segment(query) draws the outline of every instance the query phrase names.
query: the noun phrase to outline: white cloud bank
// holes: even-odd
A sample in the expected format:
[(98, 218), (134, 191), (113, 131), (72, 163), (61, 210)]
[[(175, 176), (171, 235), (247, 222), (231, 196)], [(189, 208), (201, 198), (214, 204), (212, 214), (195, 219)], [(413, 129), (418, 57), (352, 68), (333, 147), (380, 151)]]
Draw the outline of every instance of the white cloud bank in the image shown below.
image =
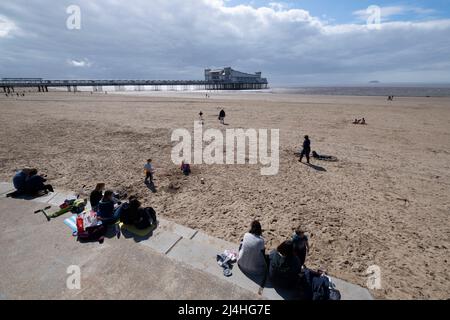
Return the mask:
[[(11, 76), (39, 76), (55, 78), (72, 77), (97, 78), (202, 78), (202, 68), (211, 67), (231, 66), (246, 71), (261, 71), (275, 84), (303, 84), (365, 82), (375, 79), (383, 81), (450, 82), (450, 20), (412, 21), (385, 21), (381, 30), (371, 30), (364, 24), (330, 24), (304, 10), (291, 9), (273, 2), (271, 6), (257, 8), (245, 5), (231, 6), (220, 0), (136, 0), (132, 1), (100, 0), (96, 1), (78, 0), (82, 15), (81, 30), (69, 30), (65, 29), (66, 7), (72, 3), (65, 1), (36, 0), (31, 3), (21, 0), (0, 3), (0, 11), (23, 30), (24, 34), (16, 37), (0, 38), (0, 74)], [(388, 12), (392, 18), (402, 10), (390, 8)], [(79, 68), (67, 68), (68, 59), (75, 61), (71, 66)], [(1, 57), (8, 57), (9, 64), (3, 64)], [(71, 57), (85, 57), (82, 61)], [(43, 6), (49, 10), (42, 11)]]

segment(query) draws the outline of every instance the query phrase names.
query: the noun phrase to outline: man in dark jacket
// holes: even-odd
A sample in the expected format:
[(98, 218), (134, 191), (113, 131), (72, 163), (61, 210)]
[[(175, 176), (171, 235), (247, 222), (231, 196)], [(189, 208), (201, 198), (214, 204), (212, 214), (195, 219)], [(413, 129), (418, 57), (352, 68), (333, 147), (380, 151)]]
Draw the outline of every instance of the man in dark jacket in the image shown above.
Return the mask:
[(304, 138), (303, 147), (303, 149), (301, 153), (299, 161), (302, 162), (303, 157), (306, 156), (307, 162), (309, 165), (310, 161), (311, 143), (307, 134)]

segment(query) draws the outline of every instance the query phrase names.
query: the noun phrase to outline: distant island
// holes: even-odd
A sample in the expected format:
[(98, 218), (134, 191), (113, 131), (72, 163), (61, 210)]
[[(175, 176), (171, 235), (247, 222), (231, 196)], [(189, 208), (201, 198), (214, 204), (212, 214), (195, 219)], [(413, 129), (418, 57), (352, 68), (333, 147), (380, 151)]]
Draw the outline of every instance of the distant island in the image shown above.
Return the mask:
[(377, 80), (372, 80), (374, 81), (370, 81), (369, 83), (374, 84), (378, 84), (381, 82)]

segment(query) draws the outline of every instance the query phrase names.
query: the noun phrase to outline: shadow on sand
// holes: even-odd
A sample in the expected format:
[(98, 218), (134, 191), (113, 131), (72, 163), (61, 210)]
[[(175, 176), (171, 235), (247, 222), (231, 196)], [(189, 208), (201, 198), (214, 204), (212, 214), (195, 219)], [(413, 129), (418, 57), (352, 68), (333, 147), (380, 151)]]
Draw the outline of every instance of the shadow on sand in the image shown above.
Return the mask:
[(306, 163), (300, 162), (303, 164), (309, 167), (310, 167), (315, 170), (321, 172), (327, 172), (327, 170), (323, 167), (316, 165), (314, 165), (310, 163)]
[(156, 193), (157, 191), (153, 181), (145, 181), (145, 184), (149, 190), (153, 193)]

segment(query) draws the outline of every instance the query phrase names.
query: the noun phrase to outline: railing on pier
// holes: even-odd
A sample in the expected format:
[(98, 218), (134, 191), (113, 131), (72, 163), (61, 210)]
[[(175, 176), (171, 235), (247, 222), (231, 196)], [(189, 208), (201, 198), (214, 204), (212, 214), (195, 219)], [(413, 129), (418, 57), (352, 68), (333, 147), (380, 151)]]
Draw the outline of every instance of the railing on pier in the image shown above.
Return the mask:
[(261, 79), (256, 79), (253, 81), (238, 81), (234, 82), (230, 81), (214, 81), (192, 80), (51, 80), (29, 79), (6, 79), (0, 80), (0, 85), (5, 91), (10, 90), (14, 91), (14, 87), (37, 87), (39, 90), (48, 91), (48, 87), (67, 87), (70, 92), (70, 87), (74, 88), (79, 87), (91, 86), (94, 87), (113, 86), (117, 87), (122, 86), (152, 86), (156, 87), (167, 86), (173, 87), (178, 86), (194, 86), (209, 90), (235, 90), (258, 89), (266, 89), (268, 85), (267, 79), (263, 78)]

